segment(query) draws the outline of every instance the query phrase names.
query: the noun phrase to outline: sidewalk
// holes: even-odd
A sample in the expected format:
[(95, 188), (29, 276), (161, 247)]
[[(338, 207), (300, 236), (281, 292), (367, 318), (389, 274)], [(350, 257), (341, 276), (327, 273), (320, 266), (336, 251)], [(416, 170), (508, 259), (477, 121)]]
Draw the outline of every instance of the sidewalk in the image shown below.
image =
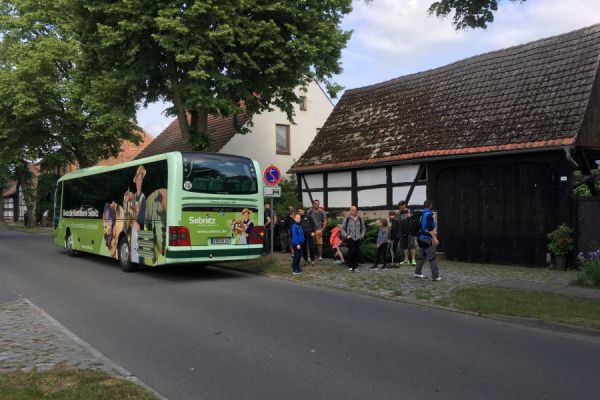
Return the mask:
[[(266, 275), (292, 279), (314, 285), (340, 288), (392, 299), (447, 306), (452, 292), (457, 288), (476, 285), (485, 285), (561, 294), (568, 296), (600, 300), (600, 290), (570, 286), (569, 282), (575, 277), (576, 271), (557, 271), (546, 268), (535, 268), (485, 264), (463, 263), (444, 260), (439, 260), (442, 282), (433, 282), (429, 279), (414, 279), (414, 266), (403, 265), (399, 268), (382, 270), (369, 269), (370, 263), (359, 266), (360, 273), (348, 273), (345, 266), (333, 263), (332, 259), (326, 259), (313, 266), (303, 266), (305, 273), (298, 277), (291, 277), (291, 260), (288, 254), (274, 253), (273, 264), (269, 264), (269, 257), (244, 263), (222, 264), (222, 266), (262, 273)], [(422, 272), (429, 277), (430, 273), (427, 262)]]

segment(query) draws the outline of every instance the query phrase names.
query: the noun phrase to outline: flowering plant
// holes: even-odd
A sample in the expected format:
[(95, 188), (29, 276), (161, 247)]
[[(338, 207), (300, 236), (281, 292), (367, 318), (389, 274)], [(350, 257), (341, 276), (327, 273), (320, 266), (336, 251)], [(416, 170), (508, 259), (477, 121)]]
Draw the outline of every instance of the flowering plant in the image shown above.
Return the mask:
[(600, 288), (600, 248), (599, 250), (593, 251), (586, 254), (582, 253), (579, 253), (578, 258), (580, 269), (577, 273), (575, 278), (572, 282), (572, 284), (589, 287), (595, 287)]
[(578, 263), (581, 265), (587, 264), (591, 263), (595, 261), (600, 261), (600, 249), (593, 251), (586, 254), (582, 252), (579, 253), (577, 259), (578, 257)]
[(548, 249), (553, 255), (558, 256), (564, 256), (574, 249), (575, 240), (572, 237), (573, 229), (566, 224), (561, 224), (557, 229), (547, 235), (547, 237), (549, 240)]

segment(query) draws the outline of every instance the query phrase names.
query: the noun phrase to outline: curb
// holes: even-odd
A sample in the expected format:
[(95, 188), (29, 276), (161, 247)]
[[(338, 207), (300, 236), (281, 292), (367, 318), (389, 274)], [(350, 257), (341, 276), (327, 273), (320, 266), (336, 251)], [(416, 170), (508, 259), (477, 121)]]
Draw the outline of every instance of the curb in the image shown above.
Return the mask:
[[(559, 323), (545, 321), (533, 318), (517, 317), (497, 315), (489, 315), (433, 304), (426, 303), (415, 299), (397, 297), (393, 298), (379, 295), (375, 292), (359, 288), (355, 289), (340, 285), (311, 283), (289, 277), (274, 275), (270, 275), (258, 272), (250, 271), (222, 264), (212, 264), (210, 265), (238, 272), (291, 282), (302, 284), (306, 286), (325, 288), (360, 294), (386, 301), (396, 302), (447, 311), (470, 316), (488, 319), (530, 329), (548, 331), (558, 334), (563, 334), (574, 336), (584, 337), (595, 342), (600, 338), (600, 330)], [(490, 283), (474, 283), (458, 286), (465, 287), (483, 285), (487, 285)]]
[(22, 300), (39, 313), (43, 317), (51, 323), (55, 328), (89, 352), (96, 358), (109, 367), (118, 373), (119, 376), (129, 381), (142, 387), (160, 400), (168, 400), (167, 398), (148, 385), (138, 378), (125, 368), (118, 365), (68, 329), (38, 306), (26, 298), (22, 298)]

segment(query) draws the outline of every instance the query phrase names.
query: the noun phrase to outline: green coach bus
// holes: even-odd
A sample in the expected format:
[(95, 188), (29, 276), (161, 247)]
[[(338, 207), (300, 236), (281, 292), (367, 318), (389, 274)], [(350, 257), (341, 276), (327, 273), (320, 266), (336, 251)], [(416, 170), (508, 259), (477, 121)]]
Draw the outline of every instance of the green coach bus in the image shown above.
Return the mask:
[(56, 245), (63, 247), (74, 257), (79, 251), (116, 258), (124, 272), (136, 271), (140, 265), (155, 266), (178, 263), (244, 260), (261, 257), (264, 232), (262, 224), (264, 211), (262, 182), (258, 163), (248, 158), (215, 153), (193, 152), (172, 152), (112, 166), (86, 168), (64, 175), (57, 182), (54, 210), (54, 240)]

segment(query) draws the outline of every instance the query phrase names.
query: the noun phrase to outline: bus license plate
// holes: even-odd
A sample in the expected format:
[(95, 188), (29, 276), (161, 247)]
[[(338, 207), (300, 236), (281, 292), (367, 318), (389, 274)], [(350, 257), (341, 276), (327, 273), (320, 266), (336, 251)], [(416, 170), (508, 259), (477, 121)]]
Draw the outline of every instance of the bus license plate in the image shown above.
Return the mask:
[(212, 238), (211, 241), (212, 244), (230, 244), (230, 238)]

